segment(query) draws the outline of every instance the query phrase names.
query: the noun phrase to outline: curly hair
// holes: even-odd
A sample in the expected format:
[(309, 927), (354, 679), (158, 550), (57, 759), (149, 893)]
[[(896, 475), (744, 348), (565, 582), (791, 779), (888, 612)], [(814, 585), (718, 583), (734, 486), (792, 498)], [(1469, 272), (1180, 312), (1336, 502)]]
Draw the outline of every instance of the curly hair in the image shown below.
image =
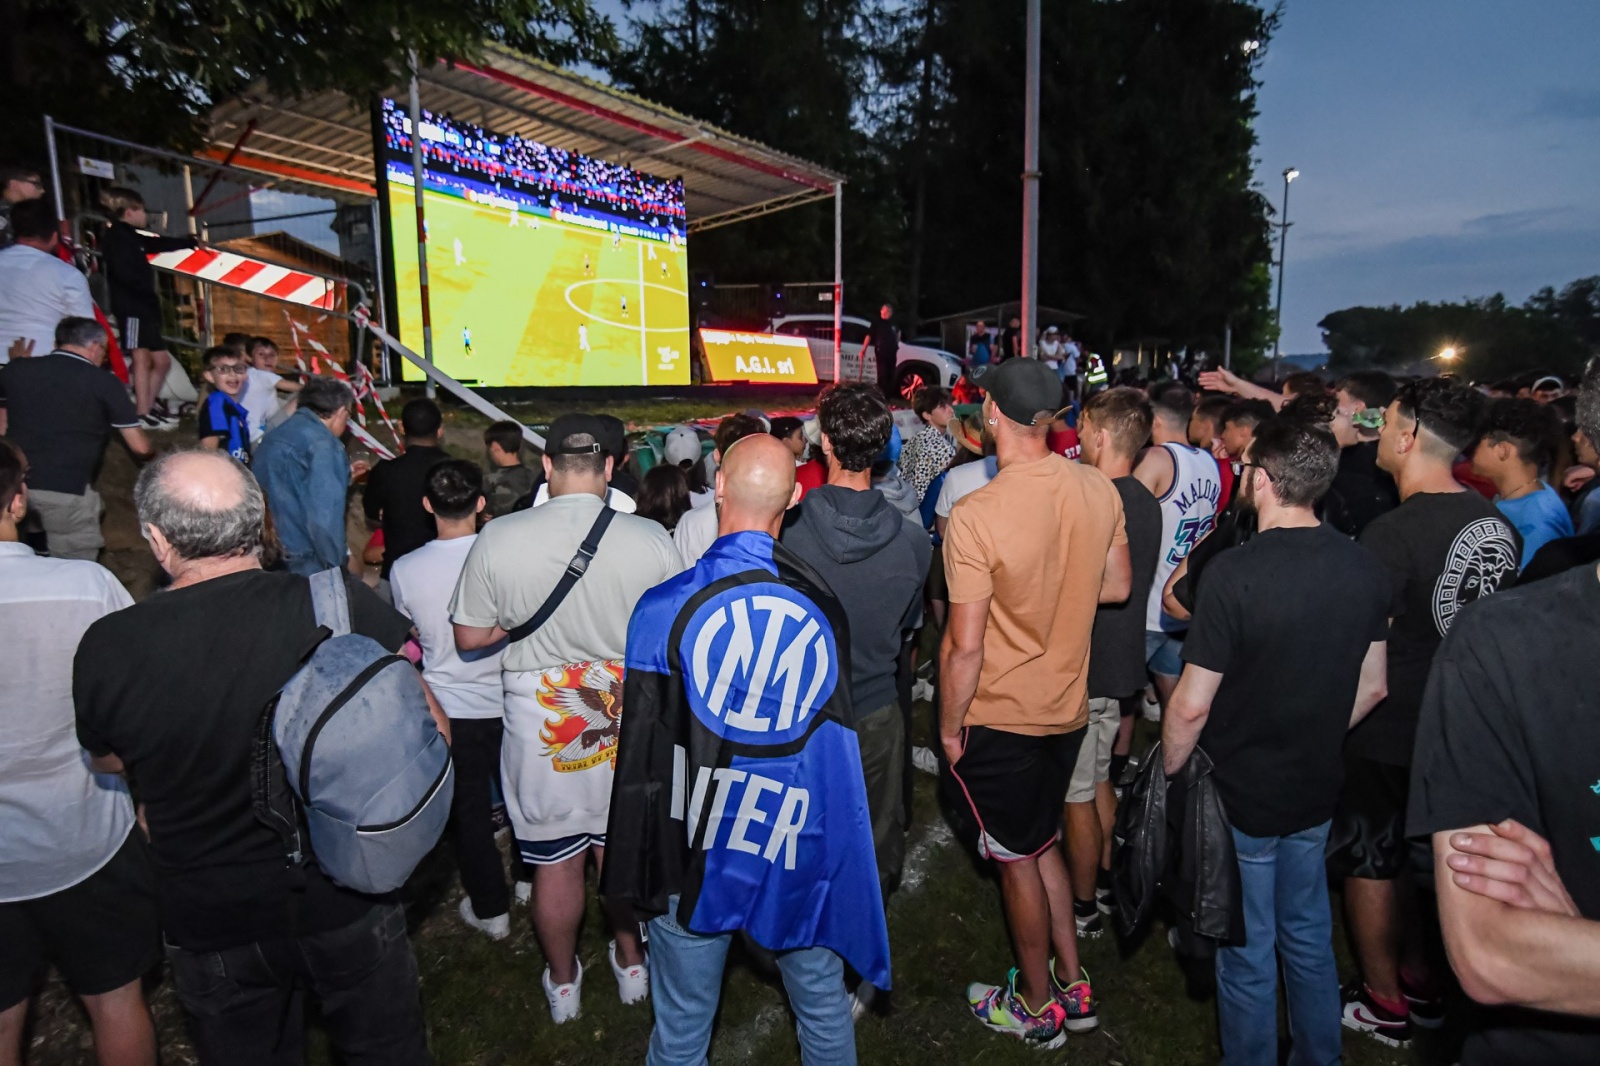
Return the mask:
[(890, 440), (893, 423), (889, 407), (882, 394), (874, 384), (842, 384), (832, 386), (823, 392), (819, 402), (818, 415), (821, 431), (829, 440), (835, 459), (845, 471), (858, 472), (868, 470)]

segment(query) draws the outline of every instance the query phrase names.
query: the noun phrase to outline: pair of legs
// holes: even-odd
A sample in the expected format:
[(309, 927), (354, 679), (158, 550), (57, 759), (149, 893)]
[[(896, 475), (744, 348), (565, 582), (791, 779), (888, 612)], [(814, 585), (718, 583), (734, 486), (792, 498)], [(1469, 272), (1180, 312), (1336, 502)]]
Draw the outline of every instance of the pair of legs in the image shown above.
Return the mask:
[(1017, 964), (1017, 990), (1030, 1010), (1038, 1011), (1051, 1002), (1050, 957), (1054, 948), (1056, 975), (1065, 985), (1079, 980), (1072, 887), (1059, 843), (1062, 805), (1087, 729), (1044, 736), (1023, 735), (979, 726), (964, 729), (962, 757), (950, 765), (950, 774), (972, 811), (979, 828), (979, 854), (998, 861), (1004, 907)]
[(167, 351), (136, 347), (129, 354), (131, 366), (130, 372), (133, 380), (136, 413), (142, 417), (150, 413), (171, 366), (171, 355)]
[(1055, 977), (1064, 985), (1078, 980), (1080, 967), (1076, 943), (1076, 927), (1072, 906), (1072, 887), (1061, 851), (1054, 843), (1037, 856), (999, 863), (1002, 896), (1018, 969), (1017, 991), (1031, 1009), (1039, 1009), (1054, 996), (1050, 979), (1050, 957), (1053, 948), (1055, 959)]
[(92, 874), (65, 889), (37, 898), (0, 904), (0, 1066), (18, 1066), (22, 1060), (22, 1040), (33, 983), (47, 962), (54, 964), (71, 990), (82, 999), (91, 1021), (100, 1066), (155, 1066), (156, 1032), (143, 996), (140, 977), (160, 959), (160, 933), (155, 894), (155, 876), (143, 835), (131, 829), (112, 856)]
[(346, 926), (325, 932), (261, 941), (209, 953), (167, 947), (175, 986), (202, 1066), (300, 1066), (304, 1061), (303, 1001), (307, 987), (318, 996), (323, 1024), (339, 1061), (357, 1066), (426, 1066), (430, 1063), (419, 998), (418, 968), (406, 931), (404, 910), (397, 904), (378, 905)]
[(1116, 797), (1110, 781), (1110, 768), (1113, 750), (1121, 738), (1123, 718), (1119, 700), (1111, 698), (1091, 698), (1088, 728), (1080, 748), (1064, 806), (1064, 823), (1073, 896), (1076, 901), (1086, 904), (1094, 902), (1097, 879), (1100, 869), (1109, 870), (1111, 837), (1116, 810)]
[[(533, 869), (533, 891), (530, 903), (536, 937), (547, 962), (551, 981), (557, 985), (570, 984), (578, 978), (577, 943), (586, 903), (586, 868), (589, 855), (594, 857), (597, 874), (603, 869), (604, 844), (590, 844), (575, 855), (552, 862), (541, 862), (525, 853), (524, 858)], [(627, 914), (609, 908), (607, 916), (616, 945), (616, 961), (623, 967), (635, 966), (645, 960), (637, 926)]]
[(1218, 948), (1216, 970), (1220, 1036), (1225, 1066), (1278, 1066), (1277, 993), (1279, 963), (1281, 959), (1292, 1047), (1288, 1066), (1334, 1066), (1342, 1056), (1341, 1002), (1332, 944), (1332, 924), (1324, 861), (1329, 826), (1326, 822), (1307, 830), (1277, 837), (1252, 837), (1233, 829), (1247, 938), (1243, 946)]
[(451, 815), (453, 842), (463, 886), (471, 902), (473, 912), (480, 920), (492, 919), (509, 912), (510, 895), (491, 817), (491, 782), (498, 780), (504, 723), (500, 718), (477, 719), (451, 718), (451, 754), (457, 777)]
[[(646, 1062), (650, 1066), (704, 1066), (720, 999), (724, 966), (732, 935), (704, 936), (688, 931), (677, 922), (678, 896), (672, 896), (667, 913), (651, 920), (652, 978), (655, 1019)], [(807, 1066), (854, 1066), (856, 1059), (853, 1022), (844, 983), (843, 959), (826, 948), (814, 947), (780, 953), (775, 957), (796, 1019), (802, 1062)]]
[[(110, 992), (80, 997), (90, 1018), (94, 1038), (97, 1062), (102, 1066), (155, 1066), (157, 1060), (154, 1024), (144, 998), (140, 980), (136, 979)], [(0, 1012), (0, 1066), (21, 1066), (21, 1045), (28, 1004), (26, 999)]]
[(1424, 944), (1424, 921), (1408, 855), (1404, 821), (1409, 799), (1409, 767), (1385, 763), (1349, 753), (1345, 758), (1345, 782), (1333, 823), (1328, 865), (1335, 876), (1343, 876), (1345, 905), (1351, 940), (1364, 984), (1373, 995), (1389, 1005), (1405, 1006), (1407, 984), (1413, 992), (1431, 991), (1433, 970)]

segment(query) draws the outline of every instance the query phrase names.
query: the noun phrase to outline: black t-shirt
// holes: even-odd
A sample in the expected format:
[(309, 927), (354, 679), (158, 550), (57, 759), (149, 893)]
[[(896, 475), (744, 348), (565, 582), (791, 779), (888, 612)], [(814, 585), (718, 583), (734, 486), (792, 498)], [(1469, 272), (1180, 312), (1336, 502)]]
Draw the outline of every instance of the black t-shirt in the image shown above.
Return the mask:
[(0, 368), (0, 405), (8, 409), (8, 438), (25, 452), (30, 466), (26, 482), (31, 489), (81, 495), (94, 482), (111, 430), (140, 427), (138, 416), (124, 386), (110, 372), (77, 355), (58, 351), (44, 356), (13, 360)]
[(1220, 793), (1232, 827), (1252, 837), (1282, 836), (1311, 828), (1331, 818), (1342, 781), (1341, 747), (1354, 705), (1361, 665), (1371, 643), (1386, 640), (1391, 596), (1383, 567), (1371, 554), (1328, 526), (1260, 531), (1247, 543), (1218, 555), (1209, 566), (1183, 652), (1185, 662), (1224, 675), (1199, 742), (1213, 762)]
[(1600, 532), (1557, 539), (1549, 542), (1539, 549), (1521, 573), (1517, 583), (1519, 587), (1565, 572), (1575, 567), (1600, 561)]
[(368, 475), (363, 501), (365, 516), (373, 522), (381, 521), (384, 538), (384, 558), (381, 572), (386, 578), (395, 560), (436, 538), (435, 517), (424, 508), (423, 499), (426, 477), (433, 465), (450, 457), (439, 447), (410, 445), (402, 456), (378, 463)]
[(1323, 501), (1324, 520), (1348, 536), (1358, 537), (1373, 520), (1399, 505), (1399, 494), (1392, 477), (1377, 466), (1377, 441), (1359, 443), (1341, 450), (1335, 478)]
[(1122, 698), (1140, 691), (1146, 683), (1145, 654), (1145, 610), (1160, 548), (1162, 518), (1160, 506), (1146, 487), (1130, 475), (1112, 481), (1122, 499), (1132, 571), (1132, 588), (1125, 603), (1101, 605), (1097, 610), (1092, 632), (1087, 691), (1091, 698)]
[(875, 356), (887, 356), (892, 363), (898, 352), (899, 342), (898, 333), (892, 321), (880, 318), (874, 320), (871, 327), (871, 335)]
[[(292, 920), (303, 934), (349, 925), (374, 904), (374, 899), (336, 886), (311, 866), (303, 895), (295, 892), (280, 838), (253, 814), (251, 760), (253, 737), (266, 704), (298, 669), (314, 642), (317, 627), (307, 578), (252, 569), (165, 592), (94, 622), (80, 642), (73, 667), (78, 739), (92, 755), (115, 753), (123, 760), (134, 795), (145, 807), (159, 873), (162, 919), (167, 941), (190, 950), (214, 950), (286, 934)], [(353, 578), (348, 583), (353, 630), (397, 651), (406, 641), (411, 623)]]
[[(1441, 644), (1424, 698), (1417, 735), (1407, 829), (1416, 838), (1514, 818), (1549, 840), (1557, 871), (1583, 918), (1600, 921), (1600, 854), (1595, 780), (1600, 779), (1600, 686), (1596, 686), (1593, 663), (1600, 640), (1600, 582), (1592, 565), (1498, 595), (1464, 613)], [(1600, 1020), (1477, 1007), (1473, 1014), (1476, 1029), (1462, 1050), (1462, 1066), (1513, 1064), (1567, 1066), (1600, 1064)]]
[(1457, 614), (1473, 601), (1510, 586), (1516, 581), (1522, 539), (1491, 503), (1472, 490), (1463, 492), (1414, 494), (1393, 511), (1373, 521), (1359, 541), (1384, 563), (1395, 589), (1396, 605), (1388, 651), (1388, 696), (1351, 734), (1346, 749), (1352, 754), (1395, 766), (1410, 766), (1419, 707), (1434, 653)]
[(1247, 542), (1256, 532), (1257, 516), (1253, 509), (1247, 508), (1236, 495), (1218, 515), (1211, 531), (1194, 547), (1186, 558), (1186, 574), (1173, 585), (1173, 597), (1192, 614), (1195, 608), (1196, 596), (1204, 572), (1214, 558), (1222, 552)]

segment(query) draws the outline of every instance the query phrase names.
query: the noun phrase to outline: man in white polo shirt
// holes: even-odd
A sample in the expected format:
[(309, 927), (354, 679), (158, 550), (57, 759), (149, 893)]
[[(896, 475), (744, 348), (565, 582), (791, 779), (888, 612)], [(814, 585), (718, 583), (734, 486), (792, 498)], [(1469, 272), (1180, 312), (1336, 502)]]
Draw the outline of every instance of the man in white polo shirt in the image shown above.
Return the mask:
[(57, 322), (66, 317), (95, 318), (95, 308), (85, 277), (76, 268), (57, 257), (59, 222), (52, 207), (43, 198), (14, 204), (10, 215), (16, 243), (0, 251), (0, 365), (10, 360), (14, 344), (18, 355), (45, 355), (55, 347), (54, 339)]
[[(559, 416), (549, 429), (543, 461), (550, 502), (499, 518), (485, 526), (469, 552), (450, 610), (458, 649), (467, 653), (511, 638), (503, 658), (505, 709), (501, 770), (507, 808), (519, 854), (534, 870), (533, 921), (542, 952), (549, 963), (542, 980), (555, 1022), (566, 1022), (579, 1014), (582, 972), (575, 948), (585, 903), (585, 870), (589, 853), (602, 862), (620, 718), (626, 631), (635, 604), (645, 592), (683, 568), (671, 539), (658, 523), (608, 508), (605, 502), (613, 461), (603, 448), (604, 427), (591, 415), (571, 414)], [(615, 924), (611, 963), (624, 1003), (638, 1002), (648, 994), (647, 969), (635, 925), (626, 920)], [(566, 592), (552, 609), (545, 607), (564, 583)], [(524, 631), (541, 614), (542, 624)]]
[(154, 1066), (156, 1049), (154, 1031), (139, 979), (157, 961), (160, 945), (153, 869), (125, 785), (119, 777), (93, 774), (75, 733), (72, 681), (73, 659), (83, 632), (96, 620), (133, 603), (110, 572), (90, 561), (41, 558), (18, 540), (17, 526), (28, 507), (24, 456), (15, 446), (0, 440), (0, 679), (0, 897), (0, 1062), (19, 1062), (28, 1001), (42, 966), (52, 962), (87, 1008), (101, 1064)]

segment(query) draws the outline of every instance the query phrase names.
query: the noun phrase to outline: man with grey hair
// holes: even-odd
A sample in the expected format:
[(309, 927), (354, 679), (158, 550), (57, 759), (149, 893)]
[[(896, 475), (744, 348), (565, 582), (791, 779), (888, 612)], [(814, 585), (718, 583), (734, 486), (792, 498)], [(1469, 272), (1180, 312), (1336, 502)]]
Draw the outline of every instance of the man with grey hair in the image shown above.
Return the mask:
[(92, 318), (61, 318), (55, 329), (55, 348), (47, 356), (14, 360), (0, 368), (0, 433), (10, 437), (28, 456), (31, 463), (27, 479), (31, 507), (43, 523), (52, 557), (95, 561), (104, 542), (100, 530), (101, 499), (93, 487), (111, 430), (116, 430), (135, 457), (148, 457), (153, 451), (124, 387), (103, 369), (107, 353), (105, 329)]
[[(255, 815), (252, 758), (262, 711), (299, 668), (319, 634), (308, 580), (295, 574), (263, 571), (260, 561), (266, 501), (249, 472), (229, 455), (207, 451), (166, 453), (143, 471), (134, 490), (139, 522), (156, 558), (173, 580), (165, 592), (93, 622), (79, 645), (72, 676), (78, 738), (99, 773), (125, 773), (138, 782), (156, 867), (161, 918), (175, 985), (201, 1064), (300, 1063), (303, 1057), (302, 990), (314, 989), (336, 1057), (344, 1061), (420, 1064), (429, 1062), (421, 1014), (416, 961), (406, 936), (404, 911), (394, 896), (364, 896), (333, 883), (316, 865), (290, 866), (280, 837)], [(352, 577), (346, 577), (352, 629), (395, 652), (408, 641), (411, 624)], [(182, 649), (184, 663), (204, 664), (198, 670), (174, 661), (172, 649)], [(244, 609), (249, 616), (248, 635), (240, 629)]]
[(256, 449), (252, 465), (271, 510), (287, 568), (293, 573), (306, 575), (347, 565), (350, 556), (345, 529), (346, 495), (351, 476), (364, 472), (359, 465), (351, 463), (340, 440), (348, 424), (353, 395), (349, 385), (328, 376), (309, 377), (299, 394), (296, 413), (264, 437)]

